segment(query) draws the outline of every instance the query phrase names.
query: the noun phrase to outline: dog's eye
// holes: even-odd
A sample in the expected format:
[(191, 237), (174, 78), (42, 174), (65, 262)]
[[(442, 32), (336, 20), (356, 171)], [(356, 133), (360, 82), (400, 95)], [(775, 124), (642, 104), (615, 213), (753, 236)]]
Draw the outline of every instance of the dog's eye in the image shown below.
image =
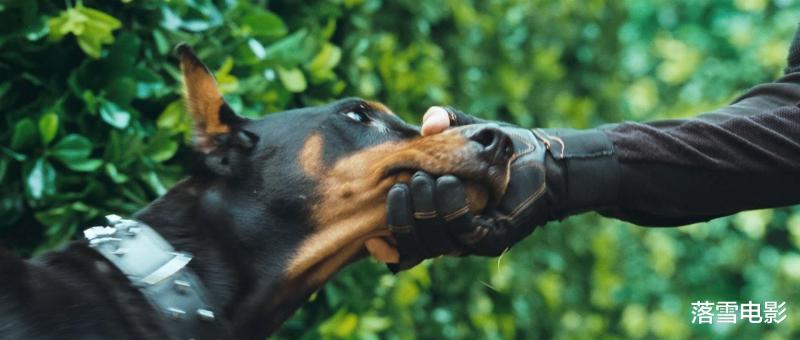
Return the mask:
[(350, 111), (346, 113), (345, 112), (345, 116), (357, 122), (364, 123), (368, 121), (368, 117), (363, 112), (355, 111)]

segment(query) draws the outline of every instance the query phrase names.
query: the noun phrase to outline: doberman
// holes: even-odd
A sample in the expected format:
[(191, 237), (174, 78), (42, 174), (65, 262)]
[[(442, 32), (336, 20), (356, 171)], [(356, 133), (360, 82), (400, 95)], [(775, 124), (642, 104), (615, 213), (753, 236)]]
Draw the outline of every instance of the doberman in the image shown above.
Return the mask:
[[(218, 307), (217, 316), (228, 324), (231, 338), (263, 338), (274, 331), (340, 268), (370, 253), (386, 263), (398, 257), (385, 221), (385, 195), (393, 183), (408, 180), (411, 172), (418, 168), (434, 174), (452, 173), (467, 181), (471, 211), (477, 211), (505, 190), (508, 178), (507, 162), (497, 155), (506, 136), (488, 124), (451, 129), (435, 136), (419, 137), (419, 127), (405, 123), (383, 104), (357, 99), (344, 99), (325, 106), (304, 108), (271, 114), (258, 121), (237, 116), (223, 99), (213, 77), (188, 46), (180, 45), (178, 49), (188, 111), (195, 121), (195, 148), (197, 157), (189, 176), (132, 217), (151, 227), (176, 249), (194, 255), (188, 267), (202, 282), (209, 300)], [(124, 274), (82, 239), (31, 260), (23, 260), (7, 251), (0, 251), (0, 339), (57, 338), (158, 339), (175, 337), (170, 330), (172, 320), (156, 309)]]

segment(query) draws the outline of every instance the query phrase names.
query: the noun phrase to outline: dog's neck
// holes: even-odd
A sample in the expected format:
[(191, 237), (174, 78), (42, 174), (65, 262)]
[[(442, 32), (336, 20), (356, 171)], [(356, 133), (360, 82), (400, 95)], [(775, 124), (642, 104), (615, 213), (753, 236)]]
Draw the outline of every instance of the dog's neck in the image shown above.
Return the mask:
[(189, 266), (198, 276), (205, 286), (212, 304), (219, 309), (218, 315), (222, 315), (227, 321), (232, 323), (239, 301), (245, 299), (254, 284), (261, 279), (248, 260), (248, 255), (242, 248), (238, 247), (228, 220), (212, 211), (205, 209), (207, 196), (212, 188), (203, 182), (189, 178), (179, 183), (167, 193), (137, 213), (134, 217), (152, 227), (177, 250), (190, 253), (194, 257)]
[[(179, 183), (166, 194), (137, 213), (134, 217), (152, 227), (177, 250), (187, 252), (195, 256), (188, 266), (197, 273), (210, 293), (210, 297), (217, 308), (228, 308), (242, 289), (248, 272), (239, 267), (242, 262), (236, 258), (239, 254), (228, 243), (224, 234), (215, 234), (216, 229), (226, 227), (219, 225), (203, 212), (200, 206), (200, 200), (208, 187), (190, 178)], [(222, 313), (229, 314), (226, 309)]]
[[(207, 288), (211, 301), (234, 327), (238, 337), (248, 338), (256, 334), (261, 338), (273, 331), (295, 310), (300, 307), (318, 286), (304, 287), (300, 291), (292, 289), (295, 285), (286, 282), (285, 267), (305, 235), (299, 232), (303, 225), (287, 225), (293, 222), (271, 216), (268, 209), (253, 208), (243, 212), (241, 206), (255, 207), (258, 202), (234, 202), (224, 193), (216, 191), (220, 186), (190, 177), (179, 183), (167, 193), (136, 214), (134, 218), (148, 224), (158, 232), (177, 250), (189, 252), (195, 257), (189, 266), (198, 276)], [(362, 254), (354, 254), (350, 260), (357, 258)], [(255, 235), (241, 235), (250, 231)]]

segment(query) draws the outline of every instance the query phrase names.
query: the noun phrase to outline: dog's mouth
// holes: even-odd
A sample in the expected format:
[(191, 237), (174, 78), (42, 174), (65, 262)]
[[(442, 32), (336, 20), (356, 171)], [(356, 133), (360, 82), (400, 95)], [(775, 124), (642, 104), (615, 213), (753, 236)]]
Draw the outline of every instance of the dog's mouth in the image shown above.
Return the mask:
[[(417, 148), (425, 152), (421, 155), (388, 157), (394, 163), (387, 167), (385, 177), (394, 177), (399, 182), (406, 182), (412, 173), (419, 170), (425, 171), (435, 176), (450, 174), (457, 176), (463, 181), (467, 189), (469, 210), (473, 213), (477, 213), (496, 204), (506, 191), (510, 175), (509, 171), (513, 148), (510, 138), (492, 124), (481, 124), (452, 129), (444, 133), (420, 139)], [(384, 263), (397, 263), (399, 258), (394, 239), (376, 230), (374, 237), (368, 237), (364, 243), (366, 248), (373, 257)], [(457, 146), (458, 140), (463, 143)], [(412, 150), (416, 147), (411, 145)]]
[(290, 301), (297, 303), (320, 286), (343, 266), (369, 253), (383, 263), (398, 263), (400, 259), (394, 240), (386, 223), (386, 197), (391, 186), (398, 182), (408, 182), (415, 171), (422, 170), (436, 176), (451, 174), (457, 176), (465, 183), (469, 209), (473, 213), (479, 213), (487, 207), (491, 207), (505, 192), (508, 184), (512, 150), (508, 136), (500, 132), (496, 125), (484, 124), (453, 128), (436, 135), (383, 143), (351, 154), (329, 166), (322, 163), (323, 140), (320, 134), (309, 135), (300, 152), (300, 167), (304, 174), (318, 182), (315, 194), (317, 198), (311, 206), (310, 220), (315, 229), (294, 249), (287, 262), (278, 292), (265, 310), (277, 320), (282, 320), (289, 315), (280, 308)]
[[(357, 257), (358, 253), (366, 247), (372, 256), (384, 263), (397, 263), (399, 259), (394, 240), (386, 223), (386, 196), (391, 186), (398, 182), (408, 182), (412, 174), (420, 169), (434, 176), (449, 174), (459, 177), (465, 184), (470, 213), (478, 213), (498, 200), (505, 192), (509, 179), (509, 165), (513, 150), (510, 139), (493, 124), (480, 124), (449, 129), (439, 134), (406, 140), (389, 142), (359, 151), (339, 160), (329, 167), (323, 165), (319, 162), (307, 161), (301, 164), (304, 172), (320, 181), (318, 186), (319, 200), (312, 208), (312, 219), (319, 228), (298, 247), (286, 270), (289, 278), (306, 280), (310, 284), (321, 283), (341, 266)], [(319, 135), (312, 135), (306, 142), (300, 157), (305, 160), (320, 159), (323, 142)]]
[[(387, 156), (385, 161), (389, 163), (384, 170), (384, 178), (402, 174), (407, 175), (421, 170), (435, 176), (449, 174), (457, 176), (468, 186), (472, 207), (476, 211), (494, 205), (505, 192), (508, 184), (510, 163), (514, 150), (511, 138), (493, 124), (476, 124), (448, 130), (440, 134), (422, 138), (394, 155)], [(400, 175), (398, 181), (402, 181), (408, 177)]]

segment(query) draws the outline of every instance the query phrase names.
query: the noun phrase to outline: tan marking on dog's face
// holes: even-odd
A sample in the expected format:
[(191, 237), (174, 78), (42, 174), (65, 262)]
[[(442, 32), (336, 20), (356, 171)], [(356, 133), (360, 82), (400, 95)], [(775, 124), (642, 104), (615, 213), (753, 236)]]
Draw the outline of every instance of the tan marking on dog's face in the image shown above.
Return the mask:
[[(314, 286), (320, 285), (344, 265), (354, 260), (354, 256), (363, 254), (365, 240), (377, 237), (391, 238), (391, 234), (386, 225), (385, 197), (390, 187), (397, 182), (408, 182), (412, 169), (422, 169), (433, 174), (456, 174), (467, 181), (467, 191), (472, 212), (480, 211), (487, 204), (488, 192), (482, 182), (485, 170), (477, 160), (476, 149), (454, 128), (438, 135), (404, 141), (384, 143), (358, 152), (338, 161), (329, 168), (324, 169), (318, 183), (318, 201), (312, 208), (312, 219), (316, 229), (298, 248), (286, 269), (287, 279)], [(305, 144), (304, 152), (320, 148), (325, 142), (312, 135)], [(303, 163), (322, 164), (322, 159), (315, 161), (304, 160)]]
[(322, 158), (323, 146), (323, 142), (322, 137), (318, 133), (314, 133), (306, 140), (303, 147), (300, 152), (299, 157), (300, 166), (302, 170), (308, 177), (316, 179), (320, 177), (323, 173), (324, 169)]
[[(312, 130), (298, 151), (298, 168), (315, 187), (310, 194), (308, 225), (313, 228), (297, 245), (287, 260), (282, 275), (276, 285), (262, 291), (262, 296), (251, 299), (260, 306), (261, 315), (271, 315), (269, 329), (275, 329), (314, 292), (344, 266), (367, 255), (366, 242), (377, 239), (390, 246), (395, 243), (387, 226), (385, 200), (389, 188), (397, 182), (409, 182), (412, 172), (422, 169), (434, 175), (453, 174), (465, 181), (470, 211), (478, 212), (486, 206), (489, 195), (487, 189), (492, 189), (493, 198), (504, 192), (508, 181), (508, 165), (490, 165), (485, 162), (484, 147), (464, 137), (473, 134), (462, 128), (454, 128), (436, 135), (398, 140), (396, 135), (386, 137), (389, 141), (341, 156), (332, 161), (326, 151), (326, 135), (318, 130)], [(391, 259), (391, 250), (373, 246), (371, 251), (384, 251), (386, 256), (373, 255), (377, 258)], [(413, 129), (403, 131), (401, 126), (398, 132), (406, 138), (414, 134)]]
[(367, 103), (373, 108), (379, 111), (394, 115), (396, 114), (392, 111), (392, 110), (382, 103), (375, 101), (368, 101)]

